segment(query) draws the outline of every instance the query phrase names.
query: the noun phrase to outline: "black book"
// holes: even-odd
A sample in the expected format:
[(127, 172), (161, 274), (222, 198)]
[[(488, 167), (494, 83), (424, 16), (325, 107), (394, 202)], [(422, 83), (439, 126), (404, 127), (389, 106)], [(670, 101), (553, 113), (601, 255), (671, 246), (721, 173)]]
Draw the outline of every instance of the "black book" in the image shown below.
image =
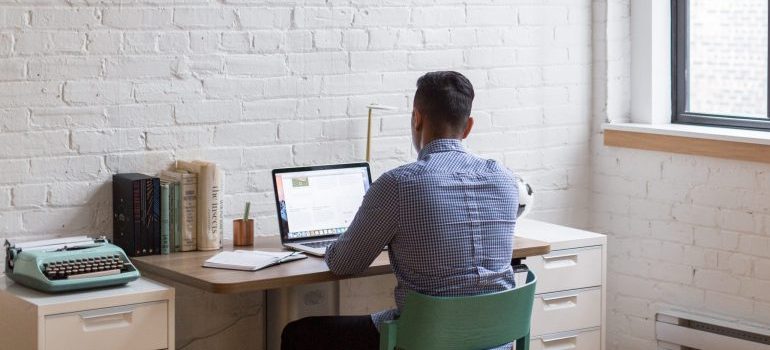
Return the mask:
[(143, 252), (148, 255), (160, 254), (161, 237), (160, 236), (160, 179), (154, 177), (143, 180), (144, 184), (143, 189), (143, 210), (142, 214), (144, 227), (142, 231), (143, 241)]
[[(155, 254), (159, 254), (160, 234), (159, 204), (160, 200), (159, 179), (135, 173), (113, 175), (113, 242), (120, 247), (130, 256), (139, 256)], [(153, 235), (157, 237), (157, 245), (154, 245)]]

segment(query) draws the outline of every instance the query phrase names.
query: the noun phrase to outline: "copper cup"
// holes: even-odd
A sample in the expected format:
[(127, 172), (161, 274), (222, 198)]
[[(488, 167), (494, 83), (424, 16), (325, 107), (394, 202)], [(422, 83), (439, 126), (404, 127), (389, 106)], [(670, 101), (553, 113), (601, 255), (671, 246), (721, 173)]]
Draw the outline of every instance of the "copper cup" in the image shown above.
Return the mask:
[(254, 230), (254, 220), (252, 219), (245, 220), (241, 219), (237, 219), (233, 221), (233, 236), (234, 246), (253, 246)]

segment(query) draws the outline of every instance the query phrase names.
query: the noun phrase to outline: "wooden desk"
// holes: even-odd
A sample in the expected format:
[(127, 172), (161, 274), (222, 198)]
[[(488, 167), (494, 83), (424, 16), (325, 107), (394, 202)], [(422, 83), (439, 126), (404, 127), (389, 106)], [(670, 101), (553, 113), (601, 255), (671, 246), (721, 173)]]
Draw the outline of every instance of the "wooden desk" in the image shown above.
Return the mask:
[[(331, 273), (322, 258), (310, 256), (304, 259), (270, 267), (256, 272), (228, 270), (201, 267), (203, 262), (220, 251), (201, 251), (131, 258), (131, 260), (141, 272), (159, 276), (170, 280), (214, 293), (234, 293), (282, 288), (311, 283), (325, 282), (357, 277), (388, 274), (392, 272), (387, 252), (381, 253), (367, 270), (361, 274), (353, 276), (338, 276)], [(546, 254), (550, 252), (550, 244), (522, 237), (515, 237), (513, 255), (514, 259), (521, 259), (526, 257)], [(278, 236), (255, 238), (255, 245), (252, 249), (277, 251), (282, 250)], [(232, 250), (232, 242), (226, 240), (225, 250)]]

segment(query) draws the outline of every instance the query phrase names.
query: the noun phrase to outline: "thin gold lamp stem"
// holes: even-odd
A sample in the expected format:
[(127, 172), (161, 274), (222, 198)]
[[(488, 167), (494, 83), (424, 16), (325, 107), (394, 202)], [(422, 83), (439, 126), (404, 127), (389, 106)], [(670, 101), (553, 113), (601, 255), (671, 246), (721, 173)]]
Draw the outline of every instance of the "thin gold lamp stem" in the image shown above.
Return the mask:
[(372, 110), (373, 110), (370, 106), (368, 109), (368, 125), (367, 129), (366, 150), (366, 155), (365, 159), (367, 163), (369, 163), (371, 159), (370, 155), (371, 153), (371, 140), (372, 114)]
[(374, 103), (367, 106), (368, 112), (368, 124), (367, 129), (366, 150), (366, 154), (365, 158), (367, 163), (369, 163), (371, 159), (371, 142), (372, 124), (372, 120), (373, 110), (397, 110), (397, 108), (389, 106), (381, 105)]

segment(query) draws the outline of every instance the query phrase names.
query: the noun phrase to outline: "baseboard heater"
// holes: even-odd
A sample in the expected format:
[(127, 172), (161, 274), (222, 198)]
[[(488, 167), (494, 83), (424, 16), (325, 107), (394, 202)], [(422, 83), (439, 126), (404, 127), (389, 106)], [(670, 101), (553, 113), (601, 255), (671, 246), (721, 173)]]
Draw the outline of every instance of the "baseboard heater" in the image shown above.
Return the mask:
[(681, 349), (714, 350), (770, 350), (770, 329), (761, 326), (745, 324), (737, 320), (729, 320), (707, 315), (703, 315), (681, 311), (667, 311), (656, 314), (656, 332), (657, 340), (674, 345), (679, 345)]

